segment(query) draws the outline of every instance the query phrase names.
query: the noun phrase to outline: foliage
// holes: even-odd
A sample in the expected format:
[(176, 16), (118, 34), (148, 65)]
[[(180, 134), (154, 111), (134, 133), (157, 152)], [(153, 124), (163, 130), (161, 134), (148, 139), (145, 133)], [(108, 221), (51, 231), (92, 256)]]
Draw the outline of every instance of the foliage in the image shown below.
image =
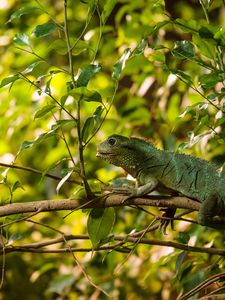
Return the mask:
[[(25, 299), (81, 299), (114, 297), (114, 299), (174, 299), (192, 289), (212, 275), (216, 274), (208, 283), (218, 282), (218, 287), (224, 286), (224, 275), (217, 275), (224, 270), (223, 256), (213, 255), (202, 247), (221, 249), (224, 245), (223, 236), (220, 232), (185, 221), (176, 221), (175, 231), (168, 229), (167, 236), (158, 230), (150, 230), (154, 217), (161, 214), (157, 208), (136, 209), (125, 205), (119, 208), (95, 208), (103, 184), (121, 185), (124, 181), (121, 177), (121, 171), (101, 161), (95, 157), (97, 143), (112, 133), (140, 136), (154, 141), (157, 146), (171, 150), (182, 151), (217, 162), (221, 165), (225, 160), (224, 110), (225, 80), (224, 52), (225, 48), (224, 3), (220, 0), (187, 2), (114, 0), (50, 1), (20, 1), (4, 0), (0, 5), (0, 14), (4, 24), (0, 29), (1, 79), (0, 127), (1, 205), (12, 204), (22, 204), (45, 199), (55, 201), (64, 199), (78, 201), (81, 207), (66, 215), (66, 211), (43, 212), (9, 215), (1, 218), (1, 236), (2, 252), (1, 269), (2, 277), (0, 294), (2, 299), (18, 299), (20, 295)], [(202, 284), (197, 291), (199, 297), (207, 292)], [(87, 202), (93, 204), (93, 210), (84, 209)], [(185, 246), (199, 247), (194, 250)], [(195, 219), (194, 213), (187, 217)]]

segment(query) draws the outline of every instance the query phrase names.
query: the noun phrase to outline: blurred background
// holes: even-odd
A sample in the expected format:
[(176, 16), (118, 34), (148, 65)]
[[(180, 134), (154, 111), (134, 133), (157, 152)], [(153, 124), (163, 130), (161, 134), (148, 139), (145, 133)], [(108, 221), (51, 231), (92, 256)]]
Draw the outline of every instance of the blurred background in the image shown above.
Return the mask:
[[(225, 77), (224, 57), (225, 41), (225, 7), (223, 1), (163, 1), (143, 0), (96, 1), (92, 0), (74, 1), (50, 1), (46, 0), (26, 1), (0, 0), (0, 53), (1, 57), (0, 72), (1, 81), (0, 98), (0, 181), (0, 205), (19, 202), (65, 199), (84, 199), (84, 193), (79, 161), (79, 143), (81, 143), (87, 180), (92, 190), (99, 191), (101, 182), (108, 183), (117, 178), (127, 176), (121, 170), (96, 158), (96, 145), (112, 133), (141, 137), (162, 149), (187, 153), (216, 162), (221, 167), (225, 159), (224, 111)], [(66, 243), (53, 243), (48, 247), (49, 253), (23, 251), (23, 245), (44, 242), (66, 234), (86, 235), (89, 210), (79, 210), (64, 218), (66, 212), (41, 213), (31, 218), (31, 222), (14, 222), (25, 214), (1, 218), (1, 240), (2, 246), (0, 299), (76, 299), (108, 299), (103, 293), (90, 282), (95, 283), (115, 299), (175, 299), (178, 295), (191, 289), (209, 276), (224, 270), (224, 258), (199, 252), (188, 252), (169, 247), (127, 244), (123, 251), (75, 252), (76, 258), (70, 253), (54, 253), (54, 250), (66, 248)], [(165, 240), (193, 246), (223, 248), (225, 240), (220, 232), (187, 222), (176, 221), (174, 231), (169, 228), (166, 236), (159, 230), (147, 233), (149, 240)], [(115, 224), (112, 230), (113, 235), (127, 234), (134, 230), (144, 230), (152, 221), (154, 217), (143, 211), (127, 207), (115, 209)], [(91, 241), (82, 239), (69, 242), (72, 247), (91, 247)], [(78, 100), (80, 91), (71, 92), (74, 82), (78, 89), (82, 87), (86, 94), (84, 101)], [(9, 253), (4, 249), (20, 246), (22, 251)], [(148, 208), (153, 214), (160, 215), (159, 209)], [(56, 176), (56, 180), (45, 176), (46, 173)], [(187, 216), (196, 220), (196, 213)], [(18, 169), (10, 167), (13, 162)], [(73, 182), (66, 181), (69, 177)]]

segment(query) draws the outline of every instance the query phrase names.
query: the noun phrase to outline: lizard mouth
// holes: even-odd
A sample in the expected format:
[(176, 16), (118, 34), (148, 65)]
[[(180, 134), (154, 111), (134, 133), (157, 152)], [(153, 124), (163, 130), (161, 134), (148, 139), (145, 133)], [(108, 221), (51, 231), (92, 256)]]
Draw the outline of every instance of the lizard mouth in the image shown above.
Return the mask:
[(97, 157), (111, 156), (116, 156), (116, 154), (108, 152), (104, 152), (98, 151), (96, 154)]

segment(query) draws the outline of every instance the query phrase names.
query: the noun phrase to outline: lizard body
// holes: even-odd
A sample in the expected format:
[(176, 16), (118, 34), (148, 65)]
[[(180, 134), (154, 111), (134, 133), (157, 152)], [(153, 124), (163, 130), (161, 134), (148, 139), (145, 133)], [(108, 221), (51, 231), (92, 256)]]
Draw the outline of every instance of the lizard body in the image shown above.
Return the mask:
[(136, 190), (131, 192), (131, 196), (141, 196), (149, 193), (154, 190), (160, 190), (161, 188), (178, 193), (201, 202), (198, 218), (199, 224), (221, 229), (225, 229), (225, 222), (217, 217), (221, 212), (225, 212), (225, 172), (218, 171), (219, 167), (208, 161), (197, 158), (193, 156), (157, 149), (155, 146), (140, 139), (131, 137), (131, 138), (119, 135), (112, 135), (97, 146), (97, 156), (113, 164), (122, 168), (137, 180), (138, 186)]

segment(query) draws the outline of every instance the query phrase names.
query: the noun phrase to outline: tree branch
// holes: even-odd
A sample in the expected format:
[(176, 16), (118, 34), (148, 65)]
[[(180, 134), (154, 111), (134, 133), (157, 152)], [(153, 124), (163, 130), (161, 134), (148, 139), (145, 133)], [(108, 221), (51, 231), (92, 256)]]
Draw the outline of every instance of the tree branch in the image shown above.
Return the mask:
[(182, 208), (187, 209), (198, 210), (200, 204), (196, 201), (193, 200), (186, 197), (178, 197), (156, 196), (146, 196), (142, 198), (136, 198), (130, 199), (126, 201), (127, 196), (120, 194), (109, 194), (102, 197), (96, 198), (87, 202), (82, 201), (65, 199), (59, 200), (44, 200), (31, 202), (15, 203), (0, 206), (0, 217), (17, 214), (25, 213), (38, 212), (36, 211), (44, 212), (48, 212), (60, 210), (77, 210), (81, 208), (113, 207), (126, 206), (124, 205), (147, 206), (165, 207), (172, 208)]
[[(21, 252), (44, 253), (59, 253), (80, 252), (102, 251), (109, 250), (115, 250), (120, 251), (119, 247), (124, 245), (122, 244), (127, 242), (134, 243), (138, 242), (138, 244), (151, 245), (156, 245), (166, 247), (170, 247), (186, 251), (204, 253), (212, 254), (216, 255), (225, 256), (225, 249), (219, 249), (203, 247), (196, 247), (169, 241), (155, 240), (151, 240), (147, 238), (141, 238), (141, 239), (131, 236), (133, 235), (119, 236), (115, 236), (114, 239), (115, 241), (122, 242), (117, 245), (106, 245), (99, 247), (95, 248), (89, 247), (79, 248), (67, 247), (59, 249), (51, 249), (41, 248), (50, 245), (52, 246), (53, 244), (60, 243), (65, 241), (82, 239), (83, 240), (89, 240), (89, 237), (86, 235), (64, 235), (66, 236), (53, 239), (49, 241), (30, 244), (26, 244), (22, 246), (11, 246), (4, 249), (5, 253), (16, 252)], [(0, 253), (2, 253), (1, 249)]]

